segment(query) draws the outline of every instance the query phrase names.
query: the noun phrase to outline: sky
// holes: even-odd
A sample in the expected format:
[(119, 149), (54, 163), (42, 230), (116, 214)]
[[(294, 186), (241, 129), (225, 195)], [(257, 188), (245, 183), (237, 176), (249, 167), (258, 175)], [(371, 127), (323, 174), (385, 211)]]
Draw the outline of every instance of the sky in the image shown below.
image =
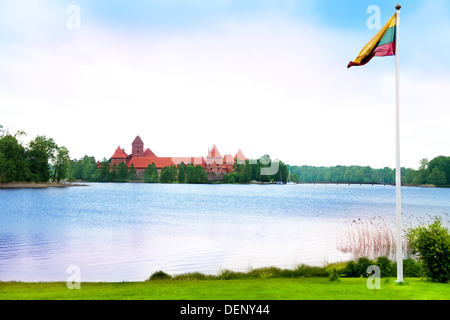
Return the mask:
[[(40, 134), (53, 139), (58, 145), (67, 147), (73, 160), (88, 155), (100, 160), (111, 157), (118, 145), (130, 154), (132, 141), (138, 135), (155, 154), (164, 157), (205, 156), (214, 143), (222, 155), (235, 154), (240, 148), (247, 158), (255, 159), (267, 154), (288, 164), (317, 166), (358, 165), (376, 168), (395, 167), (395, 57), (376, 57), (366, 66), (347, 69), (347, 65), (395, 12), (397, 1), (379, 0), (306, 1), (284, 0), (107, 0), (90, 1), (86, 0), (0, 0), (0, 124), (12, 134), (22, 129), (28, 136), (20, 138), (26, 143)], [(443, 155), (450, 156), (450, 110), (449, 106), (450, 70), (450, 4), (444, 0), (403, 0), (401, 10), (399, 48), (400, 72), (400, 110), (401, 166), (417, 169), (422, 159)]]

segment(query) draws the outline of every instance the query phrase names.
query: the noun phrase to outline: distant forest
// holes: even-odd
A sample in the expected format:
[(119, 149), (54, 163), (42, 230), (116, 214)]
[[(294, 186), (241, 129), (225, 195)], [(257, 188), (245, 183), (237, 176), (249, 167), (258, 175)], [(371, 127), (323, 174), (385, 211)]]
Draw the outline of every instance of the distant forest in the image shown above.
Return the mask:
[[(304, 166), (287, 166), (291, 173), (291, 179), (295, 182), (301, 182), (310, 183), (314, 182), (355, 183), (395, 184), (395, 170), (387, 167), (380, 169), (374, 169), (369, 166), (340, 166), (326, 167)], [(418, 170), (401, 168), (402, 183), (409, 185), (423, 185), (450, 186), (450, 157), (440, 156), (431, 160), (423, 159)]]

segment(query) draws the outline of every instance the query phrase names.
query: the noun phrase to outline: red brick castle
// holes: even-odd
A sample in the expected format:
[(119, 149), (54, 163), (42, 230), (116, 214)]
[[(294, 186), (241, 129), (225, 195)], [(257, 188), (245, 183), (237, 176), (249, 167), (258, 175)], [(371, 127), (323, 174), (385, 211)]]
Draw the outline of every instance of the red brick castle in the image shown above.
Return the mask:
[(137, 136), (132, 143), (132, 153), (129, 155), (119, 146), (111, 158), (111, 166), (115, 164), (117, 165), (124, 161), (129, 169), (133, 164), (138, 179), (142, 179), (143, 172), (147, 169), (148, 166), (154, 163), (159, 173), (164, 167), (173, 165), (177, 166), (183, 162), (187, 165), (191, 164), (202, 166), (206, 171), (209, 180), (222, 180), (224, 175), (233, 171), (233, 165), (236, 160), (239, 163), (245, 163), (246, 159), (241, 150), (238, 151), (234, 157), (230, 154), (226, 154), (223, 158), (215, 145), (209, 150), (206, 158), (202, 157), (158, 157), (148, 148), (144, 149), (144, 144), (141, 138)]

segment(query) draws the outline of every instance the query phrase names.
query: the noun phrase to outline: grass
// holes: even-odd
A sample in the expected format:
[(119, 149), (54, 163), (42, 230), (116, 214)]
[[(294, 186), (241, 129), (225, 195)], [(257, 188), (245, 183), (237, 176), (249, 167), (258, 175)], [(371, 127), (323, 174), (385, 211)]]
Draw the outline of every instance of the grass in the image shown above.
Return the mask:
[(405, 278), (405, 283), (401, 285), (396, 283), (394, 278), (381, 279), (381, 288), (369, 290), (367, 286), (367, 278), (343, 278), (332, 282), (327, 278), (322, 277), (304, 278), (268, 278), (258, 277), (251, 279), (216, 280), (198, 280), (194, 278), (182, 280), (160, 280), (140, 282), (105, 283), (81, 283), (81, 289), (69, 290), (65, 282), (33, 283), (11, 282), (0, 282), (0, 300), (448, 300), (450, 296), (450, 284), (433, 283), (419, 278)]

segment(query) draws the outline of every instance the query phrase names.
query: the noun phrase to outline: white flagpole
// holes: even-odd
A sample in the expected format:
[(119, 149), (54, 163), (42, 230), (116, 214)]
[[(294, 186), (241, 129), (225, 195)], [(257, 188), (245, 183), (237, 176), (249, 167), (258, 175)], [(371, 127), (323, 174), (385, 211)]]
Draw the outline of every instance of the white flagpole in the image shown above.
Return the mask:
[(397, 219), (396, 232), (396, 247), (397, 269), (397, 282), (399, 283), (403, 282), (403, 264), (402, 241), (402, 215), (401, 192), (401, 177), (400, 154), (400, 132), (399, 128), (400, 124), (400, 115), (399, 84), (399, 40), (400, 18), (400, 12), (401, 6), (398, 4), (396, 7), (397, 22), (396, 31), (396, 101), (396, 215)]

